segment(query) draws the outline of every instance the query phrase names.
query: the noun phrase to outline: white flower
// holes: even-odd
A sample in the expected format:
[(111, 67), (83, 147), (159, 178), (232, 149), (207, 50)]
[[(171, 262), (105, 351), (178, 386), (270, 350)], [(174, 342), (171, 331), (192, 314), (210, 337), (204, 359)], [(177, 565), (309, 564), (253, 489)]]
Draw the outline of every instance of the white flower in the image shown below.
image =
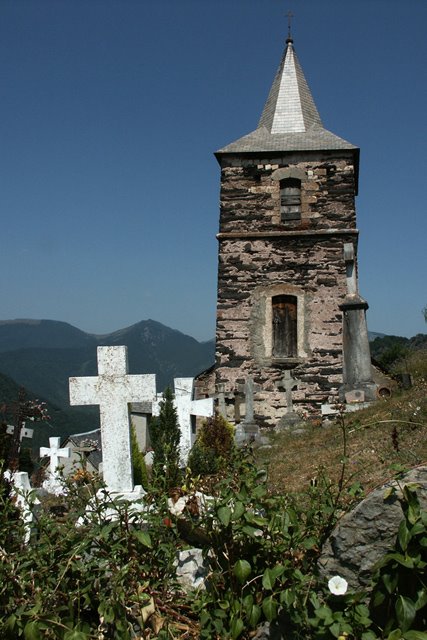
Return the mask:
[(168, 500), (168, 507), (171, 514), (178, 517), (181, 515), (184, 510), (188, 500), (188, 496), (181, 496), (175, 503), (170, 497)]
[(348, 584), (346, 580), (340, 576), (336, 575), (331, 578), (328, 582), (328, 587), (331, 593), (335, 595), (344, 595), (348, 588)]

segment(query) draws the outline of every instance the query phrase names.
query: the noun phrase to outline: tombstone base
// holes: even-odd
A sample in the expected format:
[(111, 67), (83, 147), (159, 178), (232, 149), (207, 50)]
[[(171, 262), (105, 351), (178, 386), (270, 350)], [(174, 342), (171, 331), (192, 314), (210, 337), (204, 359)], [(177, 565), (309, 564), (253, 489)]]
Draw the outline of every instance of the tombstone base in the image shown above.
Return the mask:
[[(126, 492), (111, 492), (110, 497), (114, 499), (123, 500), (132, 503), (143, 498), (146, 494), (146, 492), (141, 485), (135, 485), (132, 491)], [(140, 505), (136, 505), (137, 507), (142, 506)]]
[(302, 418), (296, 413), (292, 411), (288, 413), (281, 417), (277, 425), (277, 429), (280, 431), (291, 430), (295, 427), (299, 425), (303, 422)]
[(85, 514), (77, 520), (76, 526), (81, 526), (86, 525), (95, 520), (98, 523), (118, 520), (120, 516), (119, 511), (114, 504), (114, 501), (129, 503), (128, 510), (130, 523), (141, 520), (141, 515), (150, 508), (143, 500), (146, 492), (141, 485), (136, 485), (132, 491), (124, 492), (113, 492), (106, 488), (99, 489), (96, 495), (96, 499), (91, 499), (86, 507)]
[(368, 382), (361, 382), (356, 385), (343, 385), (339, 390), (339, 397), (341, 402), (347, 405), (356, 405), (374, 401), (378, 398), (377, 394), (378, 386), (376, 383), (370, 381)]
[(260, 430), (258, 425), (254, 422), (244, 422), (244, 421), (236, 426), (235, 433), (235, 440), (238, 445), (248, 442), (259, 441), (260, 437)]
[(236, 425), (235, 430), (234, 437), (235, 435), (235, 442), (238, 446), (242, 445), (245, 441), (245, 434), (243, 428), (240, 423)]
[(332, 423), (337, 416), (343, 411), (346, 413), (353, 412), (357, 411), (361, 409), (367, 408), (372, 405), (372, 401), (363, 401), (364, 396), (360, 395), (358, 401), (349, 402), (341, 404), (331, 404), (327, 403), (321, 405), (322, 424), (326, 426)]
[(58, 497), (67, 495), (69, 492), (65, 484), (62, 480), (61, 476), (49, 472), (47, 477), (42, 484), (42, 488), (46, 493), (54, 495)]

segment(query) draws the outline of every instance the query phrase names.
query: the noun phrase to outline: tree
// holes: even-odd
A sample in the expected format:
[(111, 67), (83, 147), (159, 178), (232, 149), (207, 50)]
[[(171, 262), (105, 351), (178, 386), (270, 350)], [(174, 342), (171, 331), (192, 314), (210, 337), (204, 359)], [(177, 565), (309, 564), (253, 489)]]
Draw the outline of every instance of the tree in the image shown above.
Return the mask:
[(165, 488), (168, 489), (177, 485), (180, 477), (179, 460), (180, 429), (172, 391), (168, 386), (163, 394), (163, 398), (160, 404), (160, 412), (158, 417), (152, 418), (150, 425), (150, 437), (153, 449), (153, 481), (164, 483)]
[(427, 324), (427, 304), (423, 309), (422, 311), (424, 318), (424, 319)]

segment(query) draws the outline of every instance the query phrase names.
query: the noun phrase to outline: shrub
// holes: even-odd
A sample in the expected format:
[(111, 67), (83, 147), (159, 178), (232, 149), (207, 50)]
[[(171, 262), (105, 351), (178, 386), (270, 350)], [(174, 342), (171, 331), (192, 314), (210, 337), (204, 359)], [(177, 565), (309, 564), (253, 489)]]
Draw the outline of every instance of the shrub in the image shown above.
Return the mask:
[[(136, 522), (126, 503), (114, 502), (118, 520), (106, 521), (101, 517), (84, 526), (75, 527), (80, 505), (75, 495), (68, 495), (69, 513), (59, 519), (49, 512), (42, 513), (38, 520), (38, 537), (30, 544), (5, 553), (0, 546), (0, 637), (13, 639), (19, 637), (27, 639), (89, 640), (93, 638), (103, 638), (111, 640), (129, 640), (138, 636), (163, 638), (176, 637), (168, 634), (167, 628), (173, 629), (173, 613), (167, 620), (161, 611), (164, 602), (170, 602), (173, 596), (177, 605), (183, 599), (176, 590), (174, 561), (178, 543), (176, 530), (170, 521), (166, 527), (166, 499), (160, 500)], [(144, 634), (149, 611), (154, 614), (151, 623), (159, 626), (158, 636)], [(101, 515), (112, 502), (107, 498), (96, 503), (97, 512)]]
[(193, 474), (198, 475), (202, 475), (215, 474), (228, 467), (234, 444), (234, 427), (224, 419), (220, 414), (216, 413), (212, 418), (208, 418), (203, 424), (199, 432), (195, 443), (190, 453), (188, 464)]

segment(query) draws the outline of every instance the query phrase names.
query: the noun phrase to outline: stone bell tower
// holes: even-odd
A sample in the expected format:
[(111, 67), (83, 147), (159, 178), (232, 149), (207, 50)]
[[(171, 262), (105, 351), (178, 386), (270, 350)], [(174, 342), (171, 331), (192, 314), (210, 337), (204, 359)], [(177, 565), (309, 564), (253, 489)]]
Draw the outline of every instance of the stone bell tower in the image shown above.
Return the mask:
[[(351, 392), (360, 393), (359, 399), (371, 400), (376, 393), (371, 378), (365, 316), (366, 304), (357, 291), (357, 238), (355, 201), (358, 185), (359, 148), (324, 128), (289, 36), (286, 47), (257, 128), (252, 132), (216, 152), (221, 174), (215, 387), (224, 407), (227, 398), (227, 416), (232, 419), (238, 416), (242, 388), (250, 379), (253, 390), (251, 412), (258, 426), (285, 425), (296, 417), (320, 416), (322, 404), (342, 401)], [(343, 322), (346, 341), (343, 348)]]

